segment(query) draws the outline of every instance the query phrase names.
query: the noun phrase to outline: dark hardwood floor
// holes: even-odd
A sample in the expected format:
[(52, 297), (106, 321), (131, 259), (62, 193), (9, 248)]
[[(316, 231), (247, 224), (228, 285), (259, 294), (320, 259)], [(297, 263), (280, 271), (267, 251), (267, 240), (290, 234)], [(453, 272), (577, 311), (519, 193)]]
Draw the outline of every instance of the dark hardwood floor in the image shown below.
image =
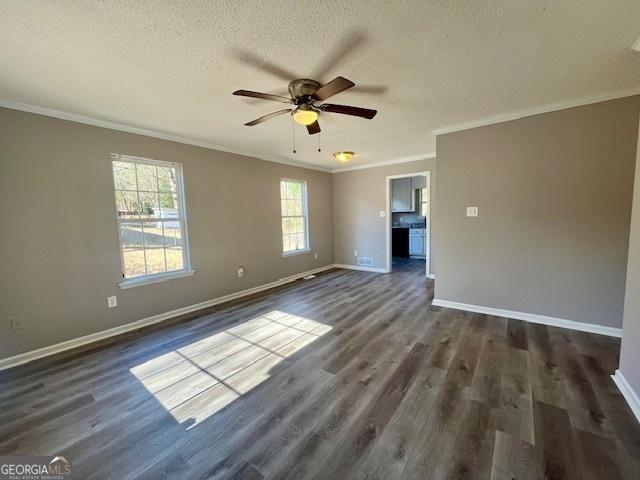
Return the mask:
[(0, 373), (0, 454), (62, 454), (72, 462), (74, 478), (370, 479), (640, 479), (640, 427), (609, 376), (618, 365), (619, 339), (431, 306), (433, 281), (424, 278), (424, 262), (404, 259), (389, 275), (337, 270), (157, 326)]

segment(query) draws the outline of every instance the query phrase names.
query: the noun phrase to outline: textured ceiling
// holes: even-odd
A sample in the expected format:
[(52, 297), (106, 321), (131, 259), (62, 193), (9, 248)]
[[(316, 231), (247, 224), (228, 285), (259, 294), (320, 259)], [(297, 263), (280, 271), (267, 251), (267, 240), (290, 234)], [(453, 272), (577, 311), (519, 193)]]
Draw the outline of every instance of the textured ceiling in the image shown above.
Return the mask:
[[(182, 136), (263, 157), (290, 159), (326, 168), (337, 166), (330, 153), (337, 150), (355, 150), (354, 165), (385, 161), (435, 152), (435, 142), (431, 129), (523, 108), (640, 85), (640, 55), (629, 48), (640, 33), (640, 2), (636, 0), (581, 1), (577, 0), (413, 1), (182, 1), (47, 1), (1, 0), (0, 5), (0, 98)], [(278, 103), (233, 97), (230, 92), (241, 88), (285, 95), (288, 80), (306, 76), (326, 82), (339, 74), (356, 82), (356, 88), (333, 97), (330, 101), (378, 109), (378, 116), (372, 120), (322, 113), (322, 153), (317, 153), (317, 136), (309, 137), (302, 126), (296, 126), (297, 155), (291, 153), (292, 120), (286, 115), (249, 129), (243, 123), (283, 107)]]

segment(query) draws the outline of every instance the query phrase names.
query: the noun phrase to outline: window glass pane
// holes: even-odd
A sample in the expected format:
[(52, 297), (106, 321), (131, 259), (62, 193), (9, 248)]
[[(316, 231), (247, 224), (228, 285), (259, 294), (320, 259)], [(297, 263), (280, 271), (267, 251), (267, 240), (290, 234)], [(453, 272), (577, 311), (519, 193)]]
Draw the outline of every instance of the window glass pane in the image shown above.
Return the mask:
[(286, 252), (291, 250), (290, 242), (289, 239), (289, 235), (283, 235), (283, 251), (285, 251)]
[(132, 278), (140, 276), (144, 276), (146, 274), (145, 267), (144, 254), (144, 250), (140, 249), (134, 249), (132, 250), (123, 250), (123, 260), (125, 273), (125, 278)]
[(182, 246), (178, 244), (177, 246), (167, 247), (166, 250), (167, 267), (167, 271), (171, 271), (180, 270), (184, 269), (183, 256)]
[(140, 164), (136, 164), (137, 169), (138, 191), (158, 191), (158, 187), (156, 167), (152, 165)]
[(166, 193), (170, 193), (174, 194), (177, 192), (176, 175), (176, 169), (172, 167), (161, 167), (157, 167), (158, 173), (158, 188), (160, 192)]
[(181, 236), (181, 231), (178, 222), (173, 222), (169, 221), (164, 223), (165, 227), (165, 243), (167, 263), (167, 271), (180, 270), (184, 268), (183, 259), (183, 244)]
[(129, 278), (146, 274), (143, 245), (143, 234), (141, 225), (136, 223), (122, 223), (120, 227), (121, 243), (123, 258), (123, 264), (125, 277)]
[(144, 247), (143, 242), (142, 229), (140, 223), (122, 223), (120, 228), (121, 238), (121, 245), (123, 249), (140, 249)]
[(160, 207), (164, 209), (173, 209), (177, 211), (178, 206), (177, 203), (177, 196), (171, 193), (165, 193), (161, 192), (159, 197), (160, 199)]
[(136, 190), (135, 164), (127, 162), (114, 161), (113, 164), (114, 182), (116, 190)]
[(143, 192), (139, 192), (139, 197), (141, 209), (141, 216), (144, 218), (160, 218), (159, 201), (158, 193), (154, 192)]
[(305, 238), (304, 233), (299, 233), (297, 236), (297, 247), (298, 249), (302, 249), (306, 248), (305, 242)]
[(427, 189), (422, 187), (421, 192), (421, 202), (420, 215), (422, 216), (426, 216), (427, 211), (428, 197)]
[(295, 204), (295, 200), (285, 200), (286, 208), (286, 215), (288, 216), (292, 216), (297, 214)]
[(138, 218), (140, 214), (140, 208), (138, 200), (137, 192), (127, 191), (116, 191), (116, 202), (117, 214), (119, 218)]
[(292, 182), (288, 185), (290, 185), (290, 198), (294, 199), (298, 199), (301, 198), (301, 184), (297, 182)]
[(169, 221), (163, 221), (164, 227), (165, 245), (169, 247), (180, 247), (182, 244), (181, 231), (180, 227), (179, 222)]
[(289, 217), (287, 218), (286, 219), (286, 224), (285, 233), (290, 234), (295, 233), (295, 222), (293, 218)]
[(165, 267), (164, 244), (164, 237), (163, 233), (162, 222), (157, 223), (153, 222), (143, 223), (143, 229), (146, 263), (147, 273), (148, 275), (160, 273), (166, 271)]

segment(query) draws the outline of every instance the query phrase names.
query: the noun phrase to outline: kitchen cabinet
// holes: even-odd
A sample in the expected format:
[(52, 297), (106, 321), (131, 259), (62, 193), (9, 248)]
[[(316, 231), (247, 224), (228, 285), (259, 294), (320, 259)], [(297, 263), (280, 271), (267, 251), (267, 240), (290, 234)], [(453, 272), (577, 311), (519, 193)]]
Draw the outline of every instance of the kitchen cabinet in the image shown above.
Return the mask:
[(424, 236), (409, 236), (409, 254), (412, 256), (425, 256), (425, 240)]
[(415, 202), (413, 184), (412, 178), (408, 178), (392, 179), (391, 188), (391, 206), (392, 212), (415, 212)]
[(409, 255), (413, 257), (425, 257), (426, 253), (426, 246), (425, 242), (426, 238), (426, 229), (415, 229), (411, 228), (409, 232)]

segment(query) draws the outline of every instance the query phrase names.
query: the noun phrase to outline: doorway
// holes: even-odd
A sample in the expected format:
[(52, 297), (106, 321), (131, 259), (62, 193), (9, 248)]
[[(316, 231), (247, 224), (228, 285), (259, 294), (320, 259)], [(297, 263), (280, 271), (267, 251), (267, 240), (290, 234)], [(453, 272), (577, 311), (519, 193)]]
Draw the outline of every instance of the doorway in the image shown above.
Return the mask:
[(431, 274), (431, 184), (430, 171), (386, 176), (386, 245), (387, 261), (386, 268), (387, 272), (392, 272), (394, 262), (411, 262), (424, 261), (425, 276), (433, 278)]

